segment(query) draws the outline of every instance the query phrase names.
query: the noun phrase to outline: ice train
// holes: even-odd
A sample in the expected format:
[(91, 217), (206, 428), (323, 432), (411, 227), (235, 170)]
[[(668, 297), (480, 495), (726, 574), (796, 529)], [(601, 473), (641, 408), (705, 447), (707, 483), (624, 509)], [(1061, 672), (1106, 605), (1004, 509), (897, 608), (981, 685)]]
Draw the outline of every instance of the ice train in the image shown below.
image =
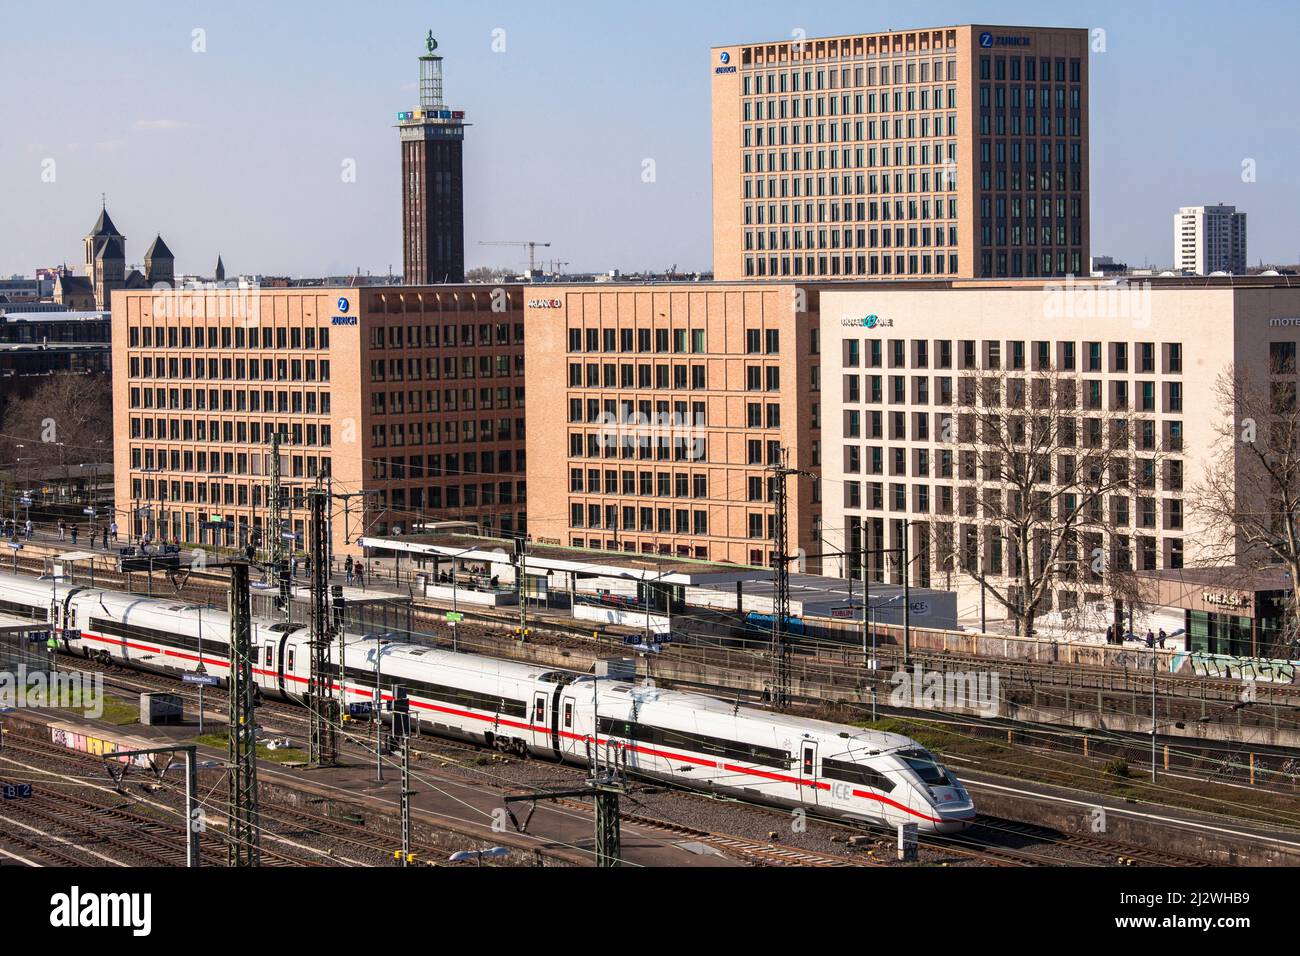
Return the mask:
[[(780, 714), (696, 694), (525, 663), (349, 634), (344, 649), (345, 698), (349, 702), (391, 701), (396, 686), (407, 689), (413, 721), (420, 731), (523, 754), (586, 765), (594, 745), (603, 759), (616, 759), (628, 774), (762, 804), (804, 809), (813, 814), (886, 826), (915, 822), (923, 833), (962, 831), (975, 817), (974, 803), (960, 781), (919, 744), (904, 736)], [(50, 581), (0, 573), (0, 612), (52, 623), (66, 651), (142, 669), (178, 674), (194, 671), (201, 660), (207, 673), (224, 680), (228, 673), (229, 614), (174, 599), (152, 598), (84, 586), (58, 587)], [(256, 617), (252, 622), (253, 676), (262, 695), (298, 701), (308, 685), (309, 628)]]

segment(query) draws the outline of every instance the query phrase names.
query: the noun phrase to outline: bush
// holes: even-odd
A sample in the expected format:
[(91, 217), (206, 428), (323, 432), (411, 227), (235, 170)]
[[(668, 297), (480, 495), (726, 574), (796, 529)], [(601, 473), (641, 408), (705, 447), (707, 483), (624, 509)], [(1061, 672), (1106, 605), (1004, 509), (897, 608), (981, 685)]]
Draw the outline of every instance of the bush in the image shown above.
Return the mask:
[(1116, 757), (1107, 762), (1102, 769), (1104, 774), (1121, 778), (1129, 778), (1129, 766), (1126, 760), (1122, 758)]

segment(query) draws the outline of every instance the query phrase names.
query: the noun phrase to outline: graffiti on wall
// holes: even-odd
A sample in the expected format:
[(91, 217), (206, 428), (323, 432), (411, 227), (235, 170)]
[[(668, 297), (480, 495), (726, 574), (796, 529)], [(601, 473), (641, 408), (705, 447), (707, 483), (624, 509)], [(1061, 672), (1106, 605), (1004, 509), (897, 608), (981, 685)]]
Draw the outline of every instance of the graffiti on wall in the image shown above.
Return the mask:
[(73, 730), (57, 727), (51, 727), (51, 739), (53, 743), (64, 746), (69, 749), (126, 763), (137, 767), (146, 768), (150, 767), (150, 758), (145, 754), (127, 758), (115, 758), (111, 756), (121, 750), (131, 749), (110, 740), (80, 733)]
[(1238, 657), (1197, 652), (1175, 654), (1170, 660), (1170, 671), (1176, 673), (1193, 673), (1200, 676), (1228, 679), (1252, 680), (1281, 683), (1295, 683), (1297, 662), (1259, 658)]

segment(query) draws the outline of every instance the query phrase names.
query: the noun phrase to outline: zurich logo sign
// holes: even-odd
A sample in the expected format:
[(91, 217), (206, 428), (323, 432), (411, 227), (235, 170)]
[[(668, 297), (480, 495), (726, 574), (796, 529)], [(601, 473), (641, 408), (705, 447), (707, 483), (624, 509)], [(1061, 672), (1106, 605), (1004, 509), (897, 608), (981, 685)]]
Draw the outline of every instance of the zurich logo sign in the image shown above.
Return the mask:
[(730, 56), (729, 52), (721, 52), (721, 63), (725, 65), (730, 62)]
[(994, 39), (992, 33), (985, 31), (980, 34), (979, 39), (979, 43), (982, 48), (991, 48), (994, 44)]
[(337, 301), (337, 305), (338, 311), (345, 314), (349, 311), (350, 305), (348, 299), (344, 297), (340, 297)]

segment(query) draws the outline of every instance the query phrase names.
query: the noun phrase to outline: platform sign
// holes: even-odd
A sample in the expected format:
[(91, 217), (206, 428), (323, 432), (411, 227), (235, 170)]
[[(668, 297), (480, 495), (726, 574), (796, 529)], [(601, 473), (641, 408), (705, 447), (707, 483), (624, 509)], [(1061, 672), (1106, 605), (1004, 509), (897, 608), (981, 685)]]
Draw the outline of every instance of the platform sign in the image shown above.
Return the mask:
[(219, 684), (219, 678), (213, 675), (192, 673), (188, 673), (182, 676), (182, 682), (190, 684), (200, 684), (204, 686), (215, 686)]
[(457, 612), (446, 612), (446, 621), (450, 623), (456, 623), (464, 620), (464, 616), (463, 613)]
[(373, 715), (374, 709), (372, 702), (366, 701), (360, 702), (350, 702), (347, 707), (347, 712), (350, 717), (369, 717)]
[(3, 787), (3, 796), (5, 800), (24, 799), (33, 797), (33, 786), (30, 784), (5, 784)]

